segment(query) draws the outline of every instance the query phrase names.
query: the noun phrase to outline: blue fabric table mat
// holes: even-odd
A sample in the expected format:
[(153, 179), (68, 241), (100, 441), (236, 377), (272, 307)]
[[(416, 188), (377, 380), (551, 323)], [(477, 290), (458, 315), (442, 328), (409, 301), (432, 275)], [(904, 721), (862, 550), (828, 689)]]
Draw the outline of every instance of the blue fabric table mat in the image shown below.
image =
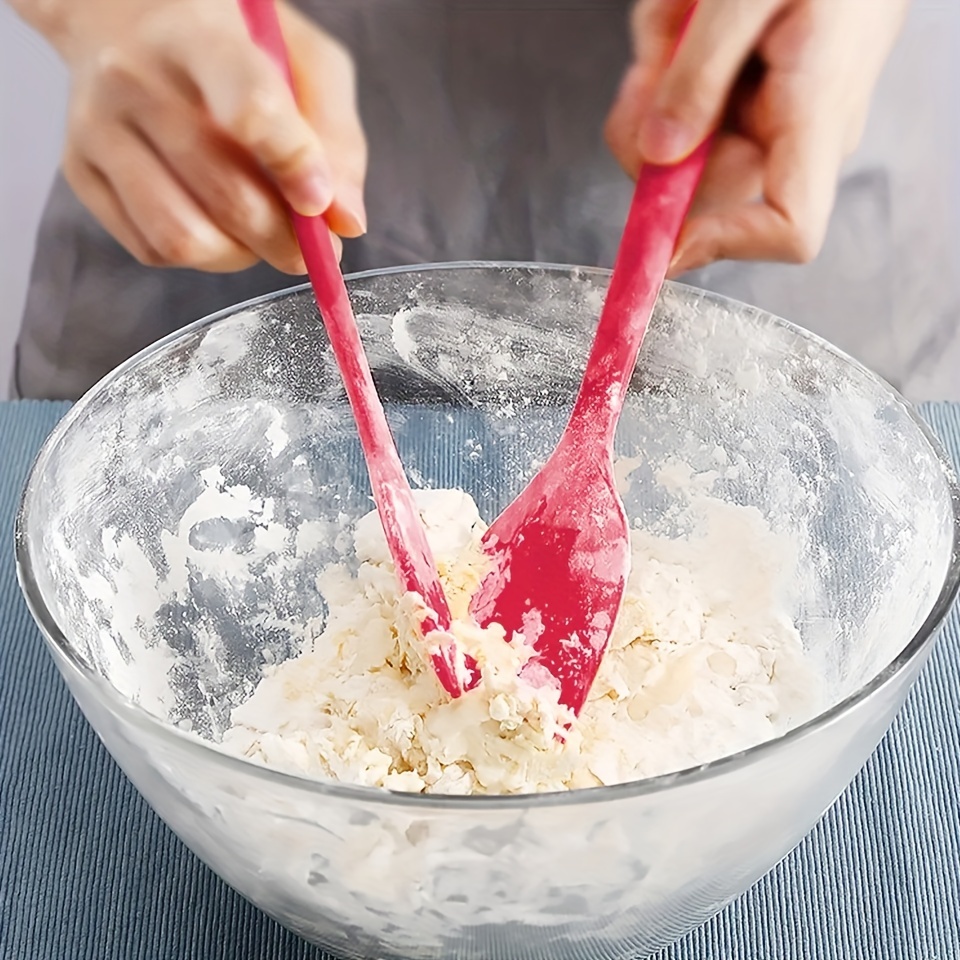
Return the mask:
[[(22, 482), (44, 438), (68, 407), (63, 403), (23, 402), (0, 404), (0, 889), (0, 957), (4, 960), (317, 960), (327, 955), (287, 932), (219, 880), (158, 819), (109, 757), (67, 692), (19, 595), (13, 558), (12, 527)], [(755, 886), (714, 919), (661, 954), (667, 960), (960, 960), (960, 617), (955, 606), (922, 677), (891, 730), (858, 777), (800, 846)], [(926, 405), (922, 411), (960, 465), (960, 404)]]

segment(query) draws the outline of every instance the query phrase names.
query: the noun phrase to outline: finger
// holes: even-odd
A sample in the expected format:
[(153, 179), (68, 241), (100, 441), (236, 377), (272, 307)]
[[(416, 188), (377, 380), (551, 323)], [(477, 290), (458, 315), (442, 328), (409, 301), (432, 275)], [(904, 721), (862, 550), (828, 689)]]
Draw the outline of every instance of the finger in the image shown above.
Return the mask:
[(638, 176), (642, 161), (639, 146), (639, 131), (648, 107), (649, 90), (642, 71), (635, 66), (627, 70), (604, 126), (604, 137), (609, 149), (626, 174), (635, 180)]
[(682, 23), (693, 0), (641, 0), (633, 6), (631, 14), (631, 35), (635, 59), (625, 73), (605, 123), (604, 134), (607, 145), (625, 172), (632, 178), (637, 178), (642, 161), (639, 146), (639, 132), (658, 82), (674, 51)]
[(116, 126), (107, 133), (102, 131), (86, 145), (86, 155), (89, 161), (110, 183), (127, 215), (159, 257), (162, 265), (186, 267), (213, 272), (227, 272), (242, 269), (256, 262), (256, 255), (218, 228), (145, 142), (131, 128)]
[(367, 224), (362, 188), (348, 183), (342, 186), (338, 183), (336, 190), (335, 199), (325, 215), (327, 221), (335, 235), (350, 238), (356, 238), (361, 236), (366, 232)]
[(136, 260), (147, 266), (161, 266), (161, 259), (127, 214), (107, 179), (97, 170), (69, 150), (64, 156), (62, 167), (65, 178), (78, 198), (100, 223)]
[(213, 223), (243, 247), (281, 271), (299, 275), (305, 271), (284, 201), (276, 189), (245, 155), (213, 129), (185, 112), (194, 109), (189, 105), (167, 99), (153, 101), (129, 121)]
[(344, 237), (353, 238), (363, 235), (367, 229), (367, 217), (363, 191), (367, 165), (367, 146), (361, 130), (358, 138), (356, 130), (340, 129), (328, 132), (332, 162), (331, 166), (334, 184), (334, 200), (324, 215), (332, 231)]
[(762, 199), (766, 157), (764, 150), (752, 140), (733, 131), (716, 135), (687, 219), (689, 220), (722, 210)]
[(358, 111), (355, 68), (349, 52), (332, 37), (318, 30), (294, 9), (282, 5), (278, 9), (287, 38), (292, 70), (298, 91), (300, 107), (304, 115), (323, 140), (334, 187), (334, 200), (325, 215), (331, 229), (342, 236), (357, 237), (366, 232), (367, 220), (363, 192), (368, 160), (368, 146)]
[(648, 162), (662, 164), (677, 162), (690, 153), (709, 133), (717, 123), (740, 72), (771, 18), (785, 0), (700, 0), (674, 58), (663, 74), (653, 103), (640, 130), (639, 151)]
[(188, 31), (173, 23), (150, 38), (159, 53), (197, 89), (218, 128), (255, 159), (296, 211), (307, 216), (323, 214), (332, 200), (333, 186), (326, 155), (319, 137), (301, 113), (283, 76), (268, 56), (250, 41), (239, 10), (232, 4), (210, 8), (210, 23), (193, 24)]
[(645, 71), (660, 73), (669, 63), (674, 53), (682, 25), (695, 0), (639, 0), (631, 10), (630, 29), (635, 64)]
[(706, 263), (695, 262), (697, 257), (707, 255), (699, 241), (703, 222), (709, 217), (762, 200), (765, 153), (754, 141), (735, 133), (717, 134), (689, 212), (679, 235), (674, 255), (667, 276), (672, 278)]
[(814, 259), (823, 243), (835, 197), (836, 185), (842, 159), (842, 134), (822, 129), (812, 123), (793, 128), (771, 146), (767, 160), (762, 201), (743, 204), (692, 218), (685, 227), (670, 272), (671, 276), (721, 259), (758, 260), (804, 263)]

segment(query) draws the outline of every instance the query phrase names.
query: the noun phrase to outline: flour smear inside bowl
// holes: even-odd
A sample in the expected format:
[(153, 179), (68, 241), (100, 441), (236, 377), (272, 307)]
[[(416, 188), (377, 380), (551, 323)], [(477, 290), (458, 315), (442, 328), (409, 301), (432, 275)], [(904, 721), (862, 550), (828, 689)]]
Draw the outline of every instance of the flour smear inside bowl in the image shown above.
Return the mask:
[[(574, 335), (548, 340), (528, 321), (484, 316), (457, 304), (430, 305), (419, 292), (407, 308), (360, 316), (409, 473), (415, 492), (454, 617), (458, 645), (480, 662), (482, 683), (456, 700), (448, 699), (423, 657), (409, 601), (401, 596), (376, 513), (371, 511), (351, 418), (331, 362), (306, 402), (295, 394), (303, 386), (275, 356), (292, 336), (290, 323), (243, 313), (204, 332), (188, 365), (163, 386), (164, 414), (151, 416), (155, 393), (131, 383), (113, 404), (114, 443), (135, 482), (97, 481), (112, 494), (87, 517), (63, 506), (57, 577), (78, 623), (107, 625), (113, 644), (80, 630), (77, 645), (118, 690), (159, 718), (235, 754), (277, 770), (397, 791), (443, 795), (537, 793), (619, 784), (695, 767), (783, 735), (857, 688), (922, 616), (923, 600), (892, 610), (888, 571), (928, 562), (894, 517), (913, 481), (886, 464), (901, 453), (871, 439), (886, 436), (884, 418), (848, 416), (850, 387), (791, 347), (780, 364), (761, 363), (750, 352), (779, 335), (748, 313), (722, 316), (681, 300), (668, 303), (647, 341), (666, 371), (630, 397), (618, 440), (617, 478), (631, 521), (631, 573), (610, 645), (579, 717), (559, 705), (555, 689), (522, 679), (530, 648), (494, 625), (482, 631), (468, 617), (469, 602), (488, 569), (479, 541), (502, 499), (514, 495), (553, 447), (566, 418), (557, 373), (583, 354)], [(587, 284), (582, 311), (594, 317), (600, 292)], [(253, 399), (236, 367), (263, 379)], [(851, 642), (869, 630), (888, 638), (882, 644)], [(810, 397), (823, 389), (823, 414)], [(864, 477), (863, 493), (846, 478)]]

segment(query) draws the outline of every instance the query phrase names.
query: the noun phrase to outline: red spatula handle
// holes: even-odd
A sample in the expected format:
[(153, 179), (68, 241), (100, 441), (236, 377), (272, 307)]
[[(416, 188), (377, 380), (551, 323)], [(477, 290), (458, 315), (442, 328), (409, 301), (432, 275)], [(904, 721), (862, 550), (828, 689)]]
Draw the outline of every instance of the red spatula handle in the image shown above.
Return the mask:
[(709, 142), (705, 142), (683, 161), (672, 167), (644, 166), (638, 179), (623, 236), (585, 373), (571, 418), (571, 425), (606, 444), (611, 443), (647, 325), (670, 263), (678, 236), (703, 170), (709, 150)]
[[(385, 536), (404, 592), (418, 594), (435, 616), (426, 618), (421, 625), (424, 633), (450, 630), (451, 616), (421, 521), (374, 384), (326, 222), (322, 217), (306, 217), (291, 211), (292, 222), (356, 422)], [(238, 0), (252, 39), (273, 59), (294, 90), (286, 47), (273, 0)], [(461, 693), (452, 638), (447, 637), (431, 656), (438, 678), (451, 697)]]
[[(688, 213), (710, 150), (711, 136), (680, 162), (670, 166), (643, 165), (639, 174), (591, 352), (571, 417), (570, 428), (607, 446), (611, 444), (642, 341), (654, 306), (670, 263), (682, 225)], [(690, 7), (679, 31), (682, 40), (695, 9)]]

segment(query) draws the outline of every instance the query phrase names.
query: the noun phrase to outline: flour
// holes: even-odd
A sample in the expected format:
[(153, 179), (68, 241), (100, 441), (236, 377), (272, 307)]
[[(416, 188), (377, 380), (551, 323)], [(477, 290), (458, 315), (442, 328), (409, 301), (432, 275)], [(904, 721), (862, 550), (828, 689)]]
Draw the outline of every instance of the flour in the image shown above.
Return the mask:
[(451, 608), (458, 644), (479, 661), (482, 683), (456, 700), (449, 700), (424, 662), (413, 625), (402, 600), (376, 512), (357, 522), (353, 541), (360, 569), (334, 564), (317, 581), (332, 611), (323, 629), (291, 660), (270, 667), (251, 698), (232, 711), (233, 726), (222, 740), (227, 749), (282, 770), (403, 791), (460, 794), (528, 793), (615, 784), (695, 766), (767, 740), (815, 714), (820, 691), (784, 602), (796, 557), (787, 538), (773, 533), (758, 511), (700, 495), (690, 503), (698, 518), (696, 535), (679, 540), (636, 531), (632, 532), (632, 570), (610, 645), (582, 713), (577, 719), (558, 702), (555, 687), (533, 685), (517, 676), (532, 652), (519, 636), (508, 641), (497, 624), (483, 630), (470, 623), (468, 605), (487, 568), (479, 541), (486, 528), (472, 499), (460, 490), (415, 492)]
[(414, 312), (410, 309), (403, 309), (396, 312), (392, 319), (391, 328), (392, 342), (397, 353), (406, 363), (412, 363), (417, 350), (417, 344), (411, 335), (407, 326), (407, 318)]

